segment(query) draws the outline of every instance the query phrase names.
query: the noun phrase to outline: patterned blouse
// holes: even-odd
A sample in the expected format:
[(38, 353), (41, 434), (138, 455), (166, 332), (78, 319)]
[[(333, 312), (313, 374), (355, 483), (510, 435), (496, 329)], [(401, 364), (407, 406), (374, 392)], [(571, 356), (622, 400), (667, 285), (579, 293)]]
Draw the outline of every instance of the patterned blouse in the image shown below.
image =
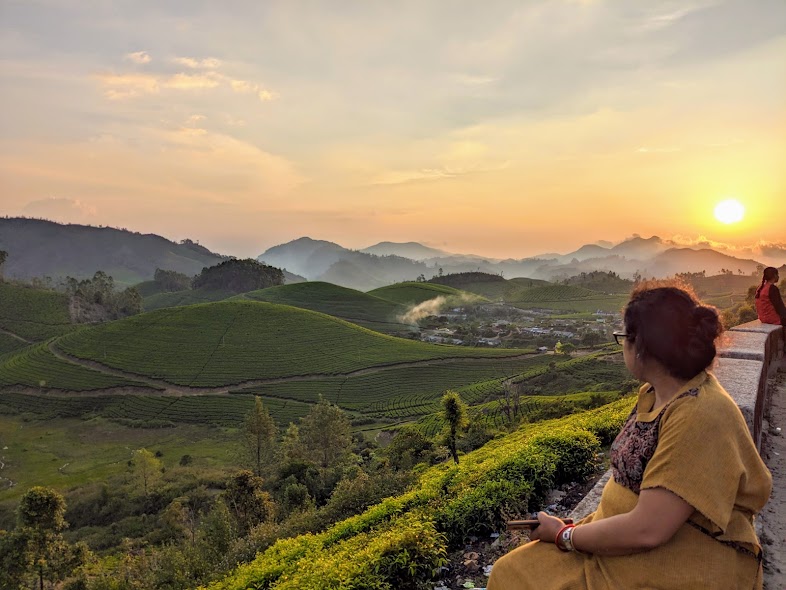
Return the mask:
[[(656, 417), (651, 421), (638, 421), (638, 408), (634, 407), (624, 426), (611, 447), (611, 464), (613, 476), (616, 482), (637, 494), (640, 493), (641, 484), (645, 470), (657, 447), (661, 420), (665, 412), (676, 400), (689, 396), (698, 396), (699, 388), (692, 388), (672, 400), (661, 409)], [(649, 392), (654, 391), (650, 387)]]

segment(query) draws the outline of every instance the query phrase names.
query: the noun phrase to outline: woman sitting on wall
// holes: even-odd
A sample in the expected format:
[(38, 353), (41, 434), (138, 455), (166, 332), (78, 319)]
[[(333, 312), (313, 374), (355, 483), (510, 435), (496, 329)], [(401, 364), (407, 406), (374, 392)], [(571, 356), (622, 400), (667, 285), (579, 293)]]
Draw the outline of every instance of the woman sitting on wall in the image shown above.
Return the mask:
[(539, 526), (530, 534), (533, 541), (509, 553), (494, 564), (488, 590), (596, 590), (645, 589), (692, 590), (703, 588), (736, 590), (762, 588), (761, 551), (752, 520), (768, 500), (773, 480), (757, 451), (740, 410), (713, 375), (707, 372), (716, 355), (715, 341), (722, 330), (716, 310), (700, 305), (688, 292), (679, 288), (642, 284), (634, 292), (624, 312), (625, 332), (615, 333), (628, 370), (645, 384), (640, 388), (637, 404), (611, 448), (612, 477), (605, 487), (597, 511), (573, 526), (542, 512), (538, 514)]
[(786, 327), (786, 309), (779, 290), (776, 284), (779, 279), (778, 269), (773, 267), (768, 267), (764, 269), (762, 282), (755, 294), (755, 305), (758, 318), (762, 323), (775, 324), (779, 324)]

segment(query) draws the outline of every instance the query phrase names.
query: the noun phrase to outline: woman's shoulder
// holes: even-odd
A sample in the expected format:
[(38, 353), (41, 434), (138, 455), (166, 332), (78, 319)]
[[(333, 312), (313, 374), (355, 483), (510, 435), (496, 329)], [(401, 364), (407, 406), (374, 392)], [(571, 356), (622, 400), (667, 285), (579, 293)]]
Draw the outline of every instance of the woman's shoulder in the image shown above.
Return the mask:
[(685, 419), (692, 421), (697, 421), (707, 424), (724, 424), (729, 423), (740, 424), (741, 413), (736, 403), (713, 374), (708, 372), (705, 377), (674, 400), (667, 413), (671, 415), (680, 414)]

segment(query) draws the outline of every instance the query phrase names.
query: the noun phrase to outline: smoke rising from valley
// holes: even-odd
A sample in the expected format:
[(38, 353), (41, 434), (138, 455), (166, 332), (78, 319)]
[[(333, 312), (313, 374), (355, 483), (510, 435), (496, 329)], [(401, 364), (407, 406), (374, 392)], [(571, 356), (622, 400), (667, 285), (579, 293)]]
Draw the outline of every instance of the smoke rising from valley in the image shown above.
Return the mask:
[(430, 315), (437, 315), (446, 308), (459, 305), (477, 303), (483, 300), (482, 297), (474, 295), (462, 295), (440, 296), (410, 307), (404, 314), (399, 315), (397, 319), (401, 322), (409, 324), (414, 324), (421, 319)]

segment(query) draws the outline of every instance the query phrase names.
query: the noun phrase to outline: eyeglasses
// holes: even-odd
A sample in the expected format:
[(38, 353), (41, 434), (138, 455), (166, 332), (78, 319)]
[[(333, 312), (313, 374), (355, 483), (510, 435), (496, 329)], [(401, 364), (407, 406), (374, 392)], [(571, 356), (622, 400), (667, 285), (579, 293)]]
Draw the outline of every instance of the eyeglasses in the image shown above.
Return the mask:
[[(614, 331), (613, 336), (617, 345), (623, 345), (625, 339), (633, 340), (633, 338), (623, 331)], [(620, 341), (620, 338), (622, 338), (622, 341)]]

